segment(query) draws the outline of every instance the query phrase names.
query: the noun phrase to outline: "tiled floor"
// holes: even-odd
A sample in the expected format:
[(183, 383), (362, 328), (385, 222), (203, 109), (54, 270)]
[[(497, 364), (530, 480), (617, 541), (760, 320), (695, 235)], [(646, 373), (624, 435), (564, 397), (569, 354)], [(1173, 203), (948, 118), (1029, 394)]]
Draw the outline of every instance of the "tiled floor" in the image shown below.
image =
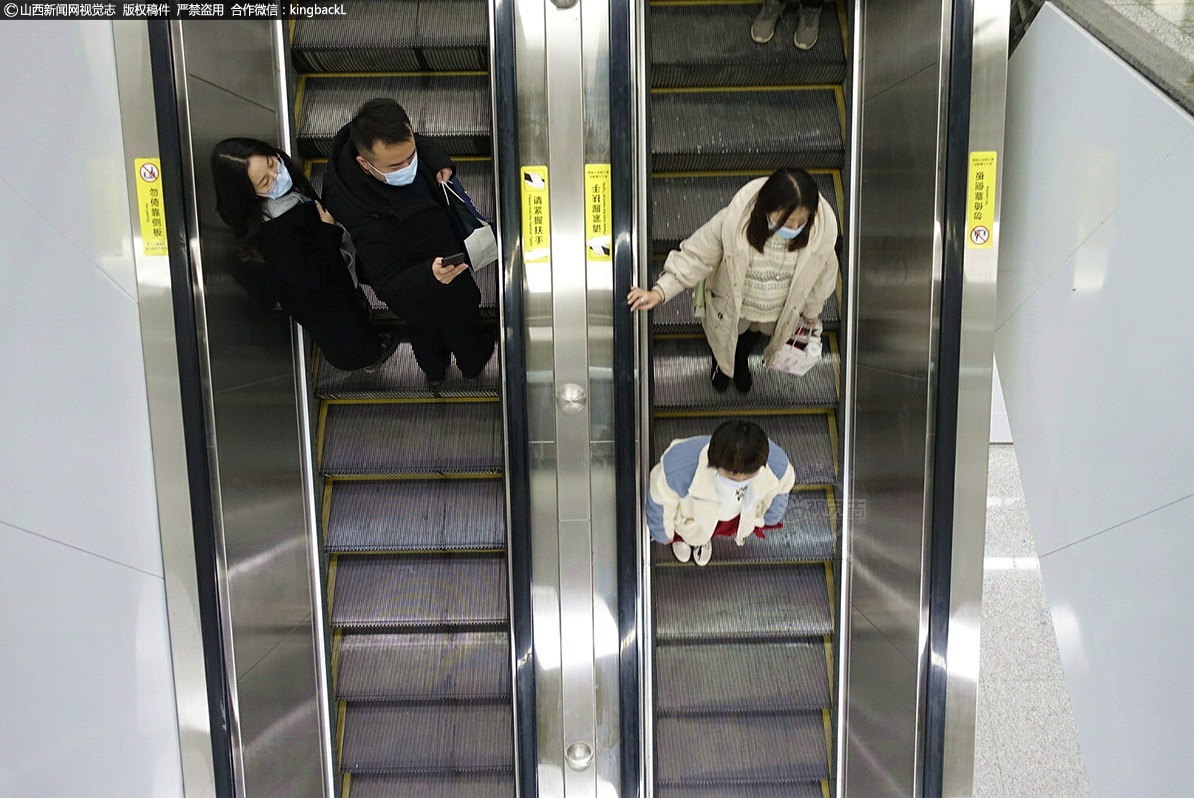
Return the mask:
[(1068, 798), (1091, 795), (1065, 683), (1055, 631), (1046, 601), (1013, 445), (990, 446), (986, 549), (974, 798)]

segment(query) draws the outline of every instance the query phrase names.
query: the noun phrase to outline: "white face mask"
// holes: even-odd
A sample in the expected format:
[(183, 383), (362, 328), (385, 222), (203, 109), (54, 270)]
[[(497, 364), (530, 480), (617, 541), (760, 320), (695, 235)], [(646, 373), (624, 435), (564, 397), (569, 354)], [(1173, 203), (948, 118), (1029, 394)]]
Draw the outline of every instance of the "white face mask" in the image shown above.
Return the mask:
[(277, 175), (269, 191), (263, 195), (271, 199), (279, 199), (287, 193), (293, 186), (292, 179), (285, 165), (279, 157), (277, 160)]
[(725, 490), (735, 492), (739, 501), (744, 497), (747, 489), (756, 478), (757, 474), (743, 481), (736, 481), (715, 472), (715, 479), (720, 486)]
[(377, 174), (383, 178), (388, 185), (400, 187), (410, 185), (414, 180), (417, 173), (418, 161), (417, 150), (412, 159), (410, 164), (393, 172), (384, 173), (369, 163), (370, 168)]
[(778, 237), (788, 240), (793, 240), (804, 230), (807, 225), (807, 221), (795, 229), (784, 226), (780, 226), (769, 220), (769, 228), (775, 232)]

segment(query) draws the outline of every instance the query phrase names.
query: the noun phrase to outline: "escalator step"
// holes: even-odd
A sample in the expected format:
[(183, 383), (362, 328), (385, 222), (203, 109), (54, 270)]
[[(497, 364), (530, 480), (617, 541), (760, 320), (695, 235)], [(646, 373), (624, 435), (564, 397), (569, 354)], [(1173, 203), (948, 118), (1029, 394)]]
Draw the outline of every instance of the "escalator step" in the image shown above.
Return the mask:
[(416, 474), (421, 475), (472, 473), (497, 473), (503, 468), (501, 409), (498, 402), (444, 402), (361, 404), (327, 404), (321, 472), (330, 476)]
[(481, 375), (476, 380), (465, 380), (457, 368), (450, 368), (444, 384), (433, 393), (427, 384), (426, 376), (418, 366), (409, 343), (403, 342), (389, 359), (375, 373), (368, 373), (363, 370), (343, 371), (324, 361), (320, 361), (316, 389), (318, 397), (326, 399), (418, 398), (446, 397), (471, 398), (497, 397), (501, 380), (499, 357), (491, 358)]
[[(716, 563), (737, 562), (824, 562), (833, 558), (835, 551), (834, 527), (826, 493), (821, 490), (802, 490), (791, 493), (781, 529), (768, 531), (765, 539), (751, 538), (741, 548), (729, 538), (721, 537), (713, 539), (712, 561)], [(668, 566), (687, 567), (676, 561), (669, 546), (652, 545), (652, 563)]]
[(657, 780), (665, 784), (696, 783), (707, 787), (722, 781), (727, 783), (761, 781), (798, 783), (804, 781), (818, 781), (828, 778), (829, 773), (822, 712), (813, 711), (785, 714), (661, 718), (656, 723)]
[(657, 171), (719, 170), (770, 170), (782, 165), (805, 168), (836, 168), (842, 166), (844, 149), (841, 116), (834, 91), (827, 89), (760, 90), (654, 93), (651, 104), (651, 132), (652, 170)]
[(308, 78), (305, 83), (298, 137), (299, 152), (305, 157), (329, 156), (332, 139), (366, 100), (376, 97), (390, 97), (398, 101), (408, 113), (415, 131), (437, 139), (451, 156), (487, 156), (491, 154), (489, 80), (485, 75), (420, 75), (414, 76), (328, 77)]
[(730, 640), (817, 637), (832, 634), (833, 622), (824, 567), (820, 565), (797, 565), (784, 567), (766, 566), (700, 567), (682, 568), (658, 567), (653, 570), (654, 586), (653, 591), (656, 639), (662, 641), (701, 640), (709, 638)]
[(706, 338), (657, 339), (654, 343), (653, 368), (655, 392), (655, 406), (657, 410), (724, 410), (728, 412), (750, 409), (784, 409), (800, 406), (835, 406), (838, 400), (837, 378), (839, 359), (833, 351), (830, 336), (824, 336), (821, 361), (803, 376), (794, 376), (765, 366), (763, 362), (764, 342), (759, 342), (749, 360), (753, 386), (749, 394), (719, 393), (714, 390), (710, 378), (712, 359)]
[[(495, 218), (492, 161), (488, 159), (473, 161), (456, 161), (456, 174), (462, 182), (477, 208), (486, 219), (491, 220)], [(326, 171), (326, 161), (318, 161), (311, 164), (310, 181), (318, 194), (322, 195), (323, 182)]]
[(340, 558), (336, 568), (331, 621), (334, 626), (352, 628), (406, 628), (505, 624), (506, 619), (506, 567), (504, 558), (489, 556), (455, 556), (364, 555)]
[[(653, 794), (659, 798), (823, 798), (822, 785), (817, 782), (801, 782), (797, 783), (773, 784), (765, 783), (753, 784), (745, 783), (687, 786), (683, 785), (657, 786)], [(353, 796), (356, 789), (354, 779)]]
[(349, 633), (341, 638), (338, 663), (337, 700), (503, 699), (509, 697), (511, 688), (508, 634), (504, 632), (465, 632), (386, 634)]
[(758, 644), (686, 645), (665, 645), (657, 647), (655, 655), (656, 712), (662, 714), (742, 713), (820, 709), (830, 706), (831, 700), (824, 644), (818, 641)]
[(343, 18), (318, 20), (297, 20), (291, 49), (294, 66), (301, 73), (448, 70), (483, 70), (488, 68), (488, 27), (486, 2), (480, 0), (354, 0), (350, 15)]
[[(498, 290), (497, 286), (499, 271), (495, 265), (483, 269), (473, 275), (480, 289), (481, 299), (481, 314), (483, 319), (496, 314), (496, 307)], [(393, 321), (398, 320), (398, 316), (389, 309), (387, 305), (378, 298), (371, 286), (361, 284), (362, 288), (370, 305), (371, 311), (371, 316), (374, 321)]]
[(502, 479), (405, 480), (357, 480), (333, 482), (328, 518), (326, 548), (330, 552), (391, 551), (441, 551), (471, 549), (501, 549), (505, 544), (505, 505)]
[[(729, 203), (740, 189), (752, 180), (765, 175), (749, 176), (728, 176), (653, 177), (651, 182), (653, 251), (657, 254), (667, 254)], [(841, 225), (837, 192), (833, 174), (818, 171), (812, 175), (821, 193), (831, 204), (839, 218), (839, 235)], [(655, 268), (662, 269), (662, 261)]]
[(795, 6), (781, 18), (771, 41), (764, 45), (755, 44), (748, 33), (758, 8), (754, 4), (728, 3), (681, 6), (659, 6), (651, 9), (650, 41), (651, 75), (653, 87), (735, 86), (750, 85), (838, 84), (846, 78), (845, 54), (835, 6), (831, 5), (823, 12), (818, 40), (812, 49), (804, 52), (792, 46), (797, 14)]
[[(503, 771), (480, 773), (449, 772), (436, 774), (403, 775), (393, 774), (362, 774), (351, 777), (351, 798), (474, 798), (515, 798), (515, 786), (513, 769)], [(758, 798), (771, 798), (761, 794)]]
[(398, 704), (376, 703), (349, 704), (345, 718), (341, 768), (352, 772), (459, 771), (506, 771), (513, 766), (512, 712), (509, 704), (464, 703)]
[[(836, 480), (834, 452), (835, 443), (830, 431), (830, 416), (823, 413), (788, 415), (769, 415), (752, 418), (786, 453), (793, 467), (797, 485), (820, 484), (834, 484)], [(654, 456), (656, 460), (674, 439), (710, 434), (726, 418), (718, 417), (681, 417), (677, 418), (656, 418), (653, 428)]]

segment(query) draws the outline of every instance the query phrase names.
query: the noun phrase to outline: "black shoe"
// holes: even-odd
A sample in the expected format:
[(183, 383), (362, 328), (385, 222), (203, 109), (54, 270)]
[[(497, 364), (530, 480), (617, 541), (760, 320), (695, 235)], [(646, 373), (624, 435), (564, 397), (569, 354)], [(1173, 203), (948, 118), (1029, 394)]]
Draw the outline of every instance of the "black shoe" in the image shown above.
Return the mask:
[(714, 362), (711, 371), (711, 380), (714, 390), (720, 393), (723, 393), (728, 390), (731, 380), (731, 378), (722, 371), (716, 362)]
[(487, 330), (482, 332), (481, 337), (483, 351), (487, 352), (487, 356), (485, 360), (475, 372), (466, 373), (461, 369), (462, 376), (465, 380), (470, 382), (479, 379), (489, 361), (493, 355), (497, 341), (496, 335), (491, 331)]
[(749, 356), (762, 335), (761, 331), (748, 331), (739, 335), (736, 347), (734, 374), (733, 381), (736, 389), (742, 393), (747, 393), (751, 390), (753, 383), (749, 368)]
[(446, 378), (446, 370), (433, 375), (434, 374), (428, 374), (426, 375), (429, 388), (433, 391), (437, 391), (444, 383)]
[(373, 363), (362, 368), (367, 373), (375, 373), (393, 354), (401, 342), (401, 337), (397, 331), (390, 332), (381, 334), (382, 352), (378, 359)]

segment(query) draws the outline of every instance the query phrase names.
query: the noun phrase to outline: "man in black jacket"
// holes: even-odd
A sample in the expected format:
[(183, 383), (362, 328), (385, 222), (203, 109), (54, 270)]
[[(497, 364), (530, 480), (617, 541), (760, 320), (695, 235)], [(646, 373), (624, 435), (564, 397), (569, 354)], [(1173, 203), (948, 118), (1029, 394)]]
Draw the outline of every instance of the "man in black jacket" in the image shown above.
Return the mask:
[(452, 161), (436, 141), (414, 133), (406, 112), (394, 99), (375, 98), (365, 103), (351, 122), (339, 131), (333, 142), (324, 183), (324, 201), (329, 211), (348, 229), (357, 251), (359, 270), (381, 299), (407, 323), (415, 357), (433, 388), (443, 382), (452, 353), (465, 379), (477, 378), (493, 353), (495, 338), (479, 324), (480, 293), (467, 263), (446, 267), (441, 260), (451, 254), (465, 252), (464, 231), (458, 229), (440, 184), (449, 180), (455, 168)]

